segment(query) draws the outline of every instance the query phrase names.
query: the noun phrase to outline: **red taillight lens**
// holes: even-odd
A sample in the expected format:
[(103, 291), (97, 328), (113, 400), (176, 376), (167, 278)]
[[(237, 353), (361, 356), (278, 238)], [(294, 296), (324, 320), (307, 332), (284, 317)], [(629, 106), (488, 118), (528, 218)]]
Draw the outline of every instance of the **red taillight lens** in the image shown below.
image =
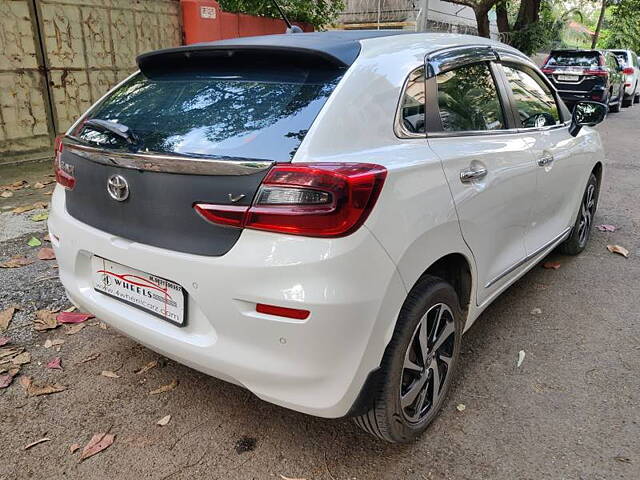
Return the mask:
[(552, 68), (543, 67), (542, 70), (542, 72), (546, 74), (550, 74), (554, 72), (554, 69)]
[(206, 219), (218, 224), (299, 235), (319, 237), (337, 237), (347, 235), (361, 226), (375, 204), (382, 188), (387, 172), (383, 166), (368, 164), (342, 163), (336, 164), (284, 164), (275, 166), (264, 179), (251, 207), (246, 207), (198, 203), (193, 206), (198, 213)]
[(62, 144), (63, 135), (56, 137), (54, 144), (54, 170), (57, 183), (69, 190), (71, 190), (75, 187), (76, 180), (74, 176), (74, 167), (71, 165), (62, 161), (61, 156), (63, 149), (63, 142)]
[(631, 67), (627, 67), (623, 69), (623, 73), (626, 75), (633, 75), (634, 73), (634, 69)]
[(605, 70), (597, 69), (589, 69), (584, 71), (584, 75), (595, 76), (604, 77), (608, 77), (609, 73)]
[(256, 311), (260, 313), (294, 319), (301, 320), (307, 319), (310, 315), (310, 311), (306, 310), (290, 308), (257, 303), (256, 307)]

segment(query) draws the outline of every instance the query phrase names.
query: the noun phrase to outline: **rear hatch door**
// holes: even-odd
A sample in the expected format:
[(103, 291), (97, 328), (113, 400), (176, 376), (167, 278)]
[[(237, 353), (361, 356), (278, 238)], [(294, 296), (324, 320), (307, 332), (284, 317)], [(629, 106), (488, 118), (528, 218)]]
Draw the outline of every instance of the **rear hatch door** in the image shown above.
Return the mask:
[[(308, 52), (275, 50), (182, 48), (145, 56), (141, 69), (92, 108), (64, 138), (61, 160), (75, 173), (75, 188), (66, 191), (66, 209), (76, 219), (106, 232), (138, 242), (177, 251), (210, 256), (224, 255), (238, 240), (242, 230), (208, 223), (192, 207), (197, 202), (234, 205), (249, 205), (273, 162), (289, 162), (347, 67), (334, 59)], [(114, 191), (124, 188), (128, 191), (124, 199), (114, 198)], [(114, 131), (114, 126), (130, 133), (130, 139)]]

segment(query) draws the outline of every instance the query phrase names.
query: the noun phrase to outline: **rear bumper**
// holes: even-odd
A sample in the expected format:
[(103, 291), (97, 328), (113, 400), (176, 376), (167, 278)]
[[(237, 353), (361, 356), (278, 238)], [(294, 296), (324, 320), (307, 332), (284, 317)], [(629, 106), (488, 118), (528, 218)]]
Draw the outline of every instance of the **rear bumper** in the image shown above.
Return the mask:
[[(66, 212), (64, 191), (58, 186), (52, 198), (49, 228), (58, 261), (61, 280), (72, 302), (149, 348), (207, 374), (244, 386), (262, 399), (299, 411), (323, 417), (339, 417), (347, 414), (370, 372), (378, 367), (406, 293), (393, 262), (365, 227), (342, 239), (313, 239), (246, 230), (232, 249), (222, 257), (208, 257), (175, 252), (137, 243), (103, 232), (78, 221)], [(91, 258), (93, 254), (180, 283), (188, 293), (187, 325), (181, 328), (97, 292), (91, 287)], [(312, 315), (303, 322), (256, 313), (256, 302), (310, 310)]]

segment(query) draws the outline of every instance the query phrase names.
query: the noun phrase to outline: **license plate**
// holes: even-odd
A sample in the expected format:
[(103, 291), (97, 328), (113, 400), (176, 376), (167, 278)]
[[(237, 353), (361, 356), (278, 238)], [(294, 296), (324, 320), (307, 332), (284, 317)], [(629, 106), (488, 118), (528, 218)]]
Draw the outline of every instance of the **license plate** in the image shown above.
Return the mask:
[(92, 282), (95, 290), (179, 326), (185, 326), (185, 319), (186, 295), (184, 289), (178, 283), (110, 261), (97, 256), (92, 256)]
[(557, 77), (558, 81), (563, 81), (576, 82), (579, 80), (579, 76), (573, 75), (558, 75)]

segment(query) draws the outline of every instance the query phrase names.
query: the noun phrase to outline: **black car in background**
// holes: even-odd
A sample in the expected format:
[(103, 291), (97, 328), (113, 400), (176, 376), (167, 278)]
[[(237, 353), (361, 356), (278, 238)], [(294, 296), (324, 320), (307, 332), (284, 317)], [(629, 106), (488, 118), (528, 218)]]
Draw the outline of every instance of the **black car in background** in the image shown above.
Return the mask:
[(555, 85), (561, 97), (570, 109), (575, 103), (582, 100), (589, 100), (601, 102), (607, 104), (611, 112), (619, 112), (624, 94), (624, 84), (623, 67), (613, 53), (599, 50), (553, 50), (543, 64), (542, 71)]

